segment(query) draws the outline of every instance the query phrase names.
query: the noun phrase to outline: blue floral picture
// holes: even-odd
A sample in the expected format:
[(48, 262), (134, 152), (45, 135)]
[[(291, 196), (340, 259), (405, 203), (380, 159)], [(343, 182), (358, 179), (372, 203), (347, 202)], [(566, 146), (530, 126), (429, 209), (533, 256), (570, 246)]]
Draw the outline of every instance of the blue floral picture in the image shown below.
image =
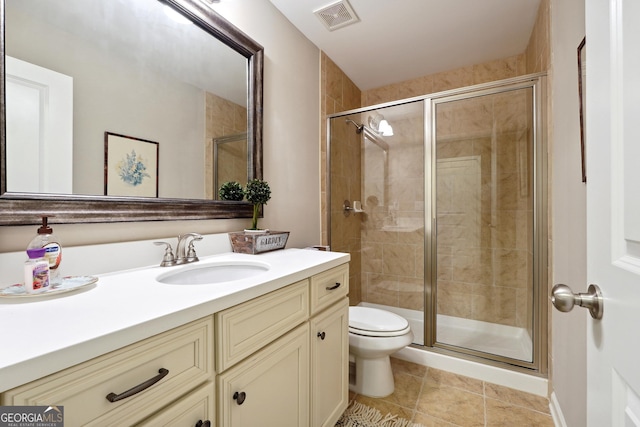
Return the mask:
[(158, 197), (158, 156), (159, 144), (155, 142), (112, 133), (105, 131), (105, 195), (124, 196)]
[(146, 178), (150, 178), (150, 175), (146, 172), (147, 168), (145, 165), (145, 159), (140, 155), (136, 154), (136, 150), (132, 150), (130, 154), (125, 153), (125, 157), (118, 162), (117, 167), (118, 173), (122, 181), (127, 184), (135, 187), (143, 184), (143, 180)]

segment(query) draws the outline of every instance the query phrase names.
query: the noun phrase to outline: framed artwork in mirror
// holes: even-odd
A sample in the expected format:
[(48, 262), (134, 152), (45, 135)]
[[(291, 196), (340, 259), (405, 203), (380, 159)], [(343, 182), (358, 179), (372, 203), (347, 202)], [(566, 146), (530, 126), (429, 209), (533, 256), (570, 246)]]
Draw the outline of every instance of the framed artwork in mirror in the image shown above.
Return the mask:
[(577, 49), (578, 65), (578, 79), (579, 101), (579, 112), (580, 134), (581, 160), (582, 182), (587, 183), (586, 168), (586, 154), (585, 150), (586, 138), (586, 125), (585, 121), (586, 117), (586, 37), (582, 39), (582, 40)]
[(116, 196), (158, 197), (159, 143), (142, 139), (113, 133), (105, 132), (105, 156), (104, 170), (105, 178), (104, 195)]

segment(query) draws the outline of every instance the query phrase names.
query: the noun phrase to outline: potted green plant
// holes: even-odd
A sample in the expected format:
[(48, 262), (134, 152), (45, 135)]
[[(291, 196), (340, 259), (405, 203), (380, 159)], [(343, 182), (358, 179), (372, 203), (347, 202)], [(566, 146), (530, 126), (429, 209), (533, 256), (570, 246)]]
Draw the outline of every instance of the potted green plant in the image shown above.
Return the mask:
[(244, 197), (244, 191), (242, 187), (238, 182), (234, 181), (230, 181), (222, 184), (220, 188), (218, 193), (220, 200), (242, 201)]
[(246, 200), (253, 204), (253, 216), (251, 230), (258, 230), (258, 219), (261, 206), (267, 203), (267, 202), (271, 197), (271, 191), (267, 182), (259, 179), (253, 179), (247, 183), (244, 193)]

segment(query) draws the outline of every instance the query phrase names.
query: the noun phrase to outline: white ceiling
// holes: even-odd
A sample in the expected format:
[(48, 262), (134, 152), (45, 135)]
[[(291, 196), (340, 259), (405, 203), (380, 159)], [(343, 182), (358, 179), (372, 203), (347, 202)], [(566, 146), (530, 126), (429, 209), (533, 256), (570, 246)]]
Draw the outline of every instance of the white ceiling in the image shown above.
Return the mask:
[(360, 20), (356, 23), (330, 32), (313, 12), (332, 4), (336, 0), (270, 0), (304, 35), (322, 50), (345, 72), (361, 90), (365, 90), (438, 72), (507, 57), (524, 52), (535, 21), (540, 0), (348, 0)]

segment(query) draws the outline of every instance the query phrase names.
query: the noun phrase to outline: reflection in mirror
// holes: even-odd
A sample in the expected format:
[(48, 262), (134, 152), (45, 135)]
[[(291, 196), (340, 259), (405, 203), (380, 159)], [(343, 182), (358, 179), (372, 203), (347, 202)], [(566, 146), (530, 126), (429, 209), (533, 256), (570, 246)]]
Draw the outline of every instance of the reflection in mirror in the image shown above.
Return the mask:
[(242, 169), (246, 165), (247, 150), (247, 133), (241, 133), (213, 139), (213, 188), (216, 189), (213, 198), (220, 199), (218, 191), (223, 183), (235, 181), (243, 185), (248, 181), (247, 171)]
[[(261, 176), (261, 136), (262, 48), (198, 0), (5, 0), (5, 46), (6, 132), (2, 134), (0, 204), (11, 203), (5, 207), (41, 209), (42, 203), (28, 204), (33, 200), (49, 200), (48, 207), (55, 202), (61, 222), (84, 222), (94, 203), (113, 213), (86, 219), (90, 222), (154, 219), (177, 219), (175, 199), (185, 199), (183, 205), (202, 207), (201, 218), (246, 216), (243, 204), (231, 206), (225, 202), (197, 202), (203, 199), (213, 200), (217, 192), (219, 175), (214, 169), (216, 140), (244, 133), (243, 149), (233, 159), (233, 168), (223, 160), (227, 176), (241, 176), (240, 182)], [(104, 132), (127, 135), (133, 138), (159, 142), (157, 178), (158, 198), (126, 198), (125, 205), (145, 211), (142, 217), (130, 217), (124, 209), (109, 205), (111, 198), (105, 196)], [(13, 218), (0, 218), (0, 223), (32, 223), (32, 219)]]
[[(23, 182), (8, 169), (7, 191), (66, 192), (75, 194), (104, 195), (103, 136), (106, 131), (159, 142), (159, 197), (204, 198), (205, 140), (224, 135), (226, 127), (246, 131), (247, 60), (180, 15), (164, 13), (173, 10), (155, 0), (64, 0), (64, 7), (52, 0), (6, 0), (6, 55), (21, 61), (23, 68), (38, 68), (44, 76), (52, 74), (67, 78), (69, 91), (58, 95), (68, 97), (73, 106), (73, 114), (62, 119), (73, 128), (73, 149), (64, 160), (49, 158), (49, 142), (58, 139), (58, 121), (53, 123), (37, 114), (50, 103), (42, 92), (48, 83), (26, 76), (9, 61), (7, 65), (7, 124), (8, 164), (29, 164), (34, 157), (40, 158), (40, 164), (30, 172), (60, 167), (73, 170), (72, 192), (66, 187), (49, 189), (47, 184), (33, 188), (21, 188)], [(32, 117), (16, 117), (15, 111), (25, 112), (23, 92), (32, 93)], [(13, 150), (13, 146), (24, 147), (26, 143), (37, 141), (40, 135), (43, 140), (32, 149)], [(117, 23), (117, 31), (113, 31), (113, 23)], [(21, 84), (22, 90), (14, 89)]]

